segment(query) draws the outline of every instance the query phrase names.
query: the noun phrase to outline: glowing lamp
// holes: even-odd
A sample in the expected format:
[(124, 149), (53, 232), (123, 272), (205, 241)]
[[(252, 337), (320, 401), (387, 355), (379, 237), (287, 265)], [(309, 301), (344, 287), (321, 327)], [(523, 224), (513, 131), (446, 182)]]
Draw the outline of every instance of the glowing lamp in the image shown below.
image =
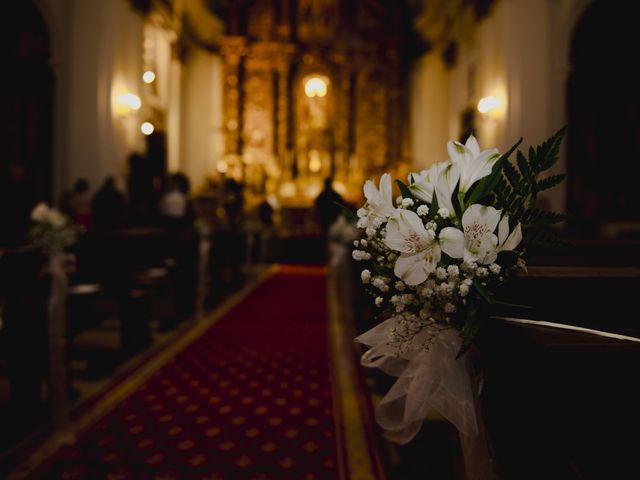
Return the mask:
[(141, 132), (145, 135), (150, 135), (154, 132), (155, 128), (153, 124), (150, 122), (143, 122), (140, 128)]
[(144, 72), (142, 78), (145, 83), (149, 84), (153, 82), (155, 80), (156, 76), (155, 72), (151, 71), (152, 70), (148, 70)]
[(501, 103), (499, 99), (493, 96), (488, 96), (481, 99), (478, 103), (477, 108), (480, 113), (485, 114), (500, 107)]
[(320, 77), (315, 76), (309, 78), (305, 83), (304, 88), (306, 96), (311, 98), (314, 97), (324, 97), (327, 92), (327, 83)]

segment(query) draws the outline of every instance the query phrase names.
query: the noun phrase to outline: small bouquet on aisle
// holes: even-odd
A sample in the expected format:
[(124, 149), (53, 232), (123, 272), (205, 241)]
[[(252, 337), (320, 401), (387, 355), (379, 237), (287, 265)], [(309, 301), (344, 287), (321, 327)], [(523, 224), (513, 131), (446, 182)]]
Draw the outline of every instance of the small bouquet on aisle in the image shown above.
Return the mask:
[(46, 203), (42, 202), (36, 205), (32, 211), (30, 217), (33, 223), (29, 232), (32, 244), (45, 252), (50, 254), (63, 251), (67, 247), (75, 243), (78, 237), (78, 231), (69, 218), (58, 210), (48, 206)]
[(486, 316), (488, 306), (499, 302), (495, 289), (525, 268), (525, 252), (532, 247), (559, 248), (563, 243), (546, 229), (527, 229), (527, 238), (523, 238), (523, 228), (548, 225), (566, 220), (564, 214), (545, 211), (538, 207), (538, 194), (562, 183), (565, 175), (545, 175), (557, 161), (564, 128), (536, 148), (530, 148), (527, 156), (518, 150), (513, 164), (508, 159), (521, 143), (521, 139), (503, 155), (495, 148), (482, 151), (475, 137), (470, 136), (464, 144), (454, 141), (447, 143), (449, 159), (420, 172), (410, 174), (407, 183), (396, 180), (401, 195), (393, 202), (391, 176), (385, 172), (377, 185), (370, 180), (364, 184), (365, 205), (357, 211), (357, 226), (365, 231), (362, 239), (354, 241), (353, 259), (362, 263), (361, 278), (377, 309), (380, 323), (356, 339), (371, 348), (361, 357), (364, 366), (377, 367), (399, 379), (377, 407), (376, 416), (387, 437), (399, 443), (407, 443), (417, 433), (428, 410), (433, 408), (450, 420), (467, 439), (477, 438), (479, 430), (473, 381), (466, 353)]

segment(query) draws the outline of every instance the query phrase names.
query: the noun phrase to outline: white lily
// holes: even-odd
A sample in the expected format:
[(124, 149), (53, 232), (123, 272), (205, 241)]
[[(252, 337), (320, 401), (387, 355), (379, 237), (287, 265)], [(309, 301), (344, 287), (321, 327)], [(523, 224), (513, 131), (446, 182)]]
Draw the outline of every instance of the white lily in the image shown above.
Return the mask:
[(477, 262), (488, 265), (496, 260), (498, 251), (498, 239), (494, 233), (500, 219), (501, 211), (489, 206), (485, 206), (478, 204), (472, 204), (465, 212), (462, 217), (462, 230), (451, 227), (446, 227), (441, 230), (439, 238), (442, 251), (453, 258), (463, 258), (466, 263)]
[(455, 188), (460, 178), (460, 168), (455, 164), (450, 164), (440, 171), (436, 184), (435, 189), (438, 205), (440, 209), (445, 208), (448, 210), (450, 217), (455, 217), (455, 210), (453, 206), (452, 200)]
[(417, 285), (425, 281), (430, 273), (434, 272), (441, 257), (441, 249), (434, 231), (426, 228), (417, 214), (409, 210), (399, 210), (389, 220), (386, 229), (385, 243), (390, 248), (401, 253), (395, 264), (394, 273), (408, 285)]
[(509, 232), (509, 217), (505, 215), (501, 220), (498, 226), (498, 244), (497, 251), (509, 251), (513, 250), (518, 246), (522, 239), (522, 232), (521, 225), (519, 222), (511, 232)]
[(40, 222), (44, 221), (47, 217), (49, 209), (46, 203), (40, 201), (33, 209), (31, 213), (31, 217), (30, 217), (33, 221)]
[(55, 228), (62, 227), (65, 223), (66, 219), (57, 209), (49, 207), (46, 203), (40, 201), (34, 208), (31, 213), (30, 217), (33, 221), (41, 223), (45, 223), (50, 225)]
[(480, 151), (480, 147), (475, 137), (471, 134), (464, 145), (456, 141), (449, 141), (447, 145), (449, 155), (452, 162), (460, 167), (460, 182), (459, 193), (465, 193), (476, 182), (490, 174), (493, 166), (500, 156), (496, 148)]
[(432, 201), (432, 196), (439, 177), (442, 171), (452, 163), (449, 161), (433, 164), (429, 169), (423, 170), (419, 173), (410, 173), (409, 176), (410, 183), (409, 188), (415, 197), (430, 204)]
[(396, 211), (392, 202), (392, 186), (390, 174), (386, 173), (381, 176), (379, 183), (379, 190), (371, 180), (367, 180), (364, 185), (364, 193), (367, 200), (363, 208), (358, 209), (357, 215), (359, 218), (357, 226), (361, 228), (366, 228), (370, 226), (377, 227)]

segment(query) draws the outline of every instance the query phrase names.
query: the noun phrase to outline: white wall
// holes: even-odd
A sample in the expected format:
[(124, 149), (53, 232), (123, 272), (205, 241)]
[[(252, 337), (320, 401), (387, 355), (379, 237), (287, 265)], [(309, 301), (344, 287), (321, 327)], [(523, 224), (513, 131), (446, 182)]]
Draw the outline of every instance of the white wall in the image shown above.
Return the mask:
[(412, 146), (414, 170), (419, 171), (426, 168), (435, 163), (445, 160), (447, 156), (446, 143), (450, 139), (449, 118), (449, 103), (450, 75), (443, 62), (440, 55), (433, 53), (420, 58), (413, 66), (411, 82), (411, 106)]
[[(491, 95), (501, 99), (501, 108), (489, 115), (478, 114), (476, 135), (483, 148), (497, 147), (502, 151), (507, 150), (520, 136), (524, 137), (523, 148), (539, 144), (564, 125), (567, 121), (565, 91), (569, 71), (568, 64), (569, 45), (574, 27), (590, 0), (500, 0), (494, 6), (489, 17), (479, 24), (471, 42), (462, 45), (456, 66), (448, 72), (441, 72), (436, 60), (440, 52), (432, 52), (415, 64), (412, 91), (415, 95), (412, 116), (413, 155), (415, 165), (420, 168), (441, 140), (444, 123), (449, 139), (458, 138), (460, 134), (460, 114), (469, 105), (476, 105), (480, 98)], [(552, 209), (564, 210), (565, 196), (562, 188), (556, 188), (546, 196)], [(553, 173), (566, 171), (564, 152)], [(443, 115), (441, 101), (448, 97), (448, 111)], [(426, 129), (439, 133), (431, 135)]]
[(138, 113), (121, 118), (113, 111), (113, 93), (117, 87), (140, 96), (141, 87), (142, 39), (142, 17), (130, 7), (127, 0), (37, 0), (50, 31), (53, 49), (51, 59), (55, 77), (54, 158), (54, 196), (58, 199), (63, 190), (71, 187), (76, 179), (83, 177), (89, 180), (92, 190), (97, 189), (107, 175), (114, 175), (122, 180), (126, 172), (126, 159), (130, 152), (143, 150), (144, 144), (139, 129)]
[(182, 82), (182, 112), (180, 150), (181, 150), (180, 169), (189, 176), (193, 187), (197, 189), (205, 182), (206, 178), (217, 175), (216, 166), (220, 152), (220, 147), (219, 143), (223, 138), (220, 134), (222, 126), (222, 61), (220, 56), (201, 49), (193, 48), (189, 52), (184, 64)]

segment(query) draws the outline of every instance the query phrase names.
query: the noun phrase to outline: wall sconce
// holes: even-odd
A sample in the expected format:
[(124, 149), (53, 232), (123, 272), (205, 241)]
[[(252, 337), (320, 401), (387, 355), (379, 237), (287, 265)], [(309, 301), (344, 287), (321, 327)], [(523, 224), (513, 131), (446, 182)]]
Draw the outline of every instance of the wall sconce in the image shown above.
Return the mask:
[(119, 115), (123, 116), (135, 111), (139, 110), (141, 106), (141, 101), (139, 97), (133, 93), (127, 92), (128, 93), (123, 93), (116, 96), (116, 101), (114, 106), (115, 112)]
[(501, 101), (497, 97), (493, 96), (488, 96), (481, 99), (478, 103), (477, 108), (480, 113), (485, 114), (495, 114), (498, 110), (501, 105)]

